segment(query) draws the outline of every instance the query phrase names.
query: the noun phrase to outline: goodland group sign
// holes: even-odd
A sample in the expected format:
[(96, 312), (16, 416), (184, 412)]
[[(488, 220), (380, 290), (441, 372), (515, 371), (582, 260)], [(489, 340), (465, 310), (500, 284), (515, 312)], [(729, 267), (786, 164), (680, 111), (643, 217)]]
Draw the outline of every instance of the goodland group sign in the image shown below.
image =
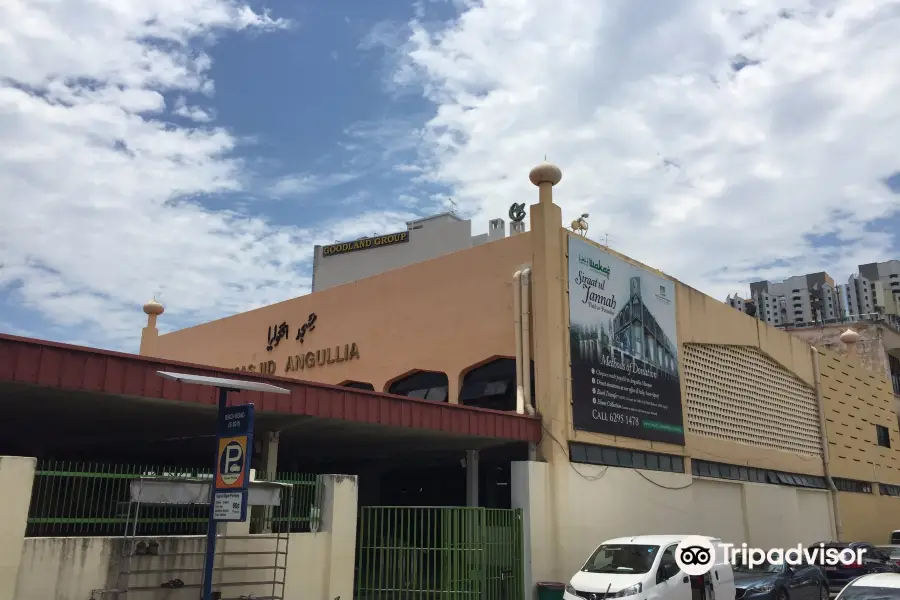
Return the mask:
[(323, 257), (331, 256), (375, 248), (405, 243), (409, 242), (409, 231), (401, 232), (359, 239), (354, 241), (338, 243), (323, 247)]
[(569, 283), (571, 359), (574, 427), (579, 430), (684, 445), (684, 437), (676, 331), (675, 288), (673, 282), (647, 270), (636, 267), (574, 236), (569, 236)]

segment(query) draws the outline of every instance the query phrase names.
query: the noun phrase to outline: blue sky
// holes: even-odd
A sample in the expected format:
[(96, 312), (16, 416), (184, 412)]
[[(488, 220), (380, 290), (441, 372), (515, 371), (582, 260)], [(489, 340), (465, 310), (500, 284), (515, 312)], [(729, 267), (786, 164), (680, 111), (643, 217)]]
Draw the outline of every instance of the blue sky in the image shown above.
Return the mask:
[[(232, 200), (273, 199), (270, 186), (283, 183), (284, 191), (276, 195), (278, 201), (249, 207), (251, 212), (258, 209), (275, 224), (292, 225), (302, 219), (313, 224), (335, 213), (335, 201), (350, 213), (361, 203), (392, 208), (392, 196), (405, 193), (416, 194), (416, 210), (425, 210), (436, 201), (430, 197), (446, 187), (411, 183), (409, 174), (383, 168), (416, 160), (415, 147), (399, 148), (396, 137), (410, 133), (427, 118), (434, 108), (419, 94), (403, 93), (390, 87), (391, 65), (378, 36), (391, 35), (415, 15), (414, 5), (407, 1), (392, 0), (378, 3), (354, 2), (317, 2), (278, 9), (277, 16), (291, 21), (291, 29), (271, 35), (228, 36), (215, 46), (210, 76), (217, 89), (213, 102), (218, 122), (227, 124), (234, 134), (249, 141), (236, 153), (253, 166), (255, 183), (218, 206), (227, 206)], [(302, 212), (298, 213), (297, 199), (303, 195)], [(299, 170), (309, 177), (293, 178)]]
[(135, 352), (144, 318), (139, 307), (155, 293), (166, 304), (162, 330), (185, 327), (308, 292), (313, 245), (403, 229), (406, 220), (447, 209), (449, 197), (478, 233), (512, 203), (535, 198), (526, 173), (546, 155), (565, 172), (556, 196), (567, 220), (587, 211), (593, 236), (628, 254), (719, 298), (746, 290), (748, 281), (825, 270), (842, 282), (862, 263), (900, 257), (898, 238), (900, 91), (897, 0), (870, 6), (797, 0), (735, 8), (697, 1), (636, 6), (624, 0), (585, 5), (584, 0), (401, 0), (264, 3), (232, 0), (71, 0), (63, 4), (10, 0), (0, 7), (0, 187), (0, 331)]

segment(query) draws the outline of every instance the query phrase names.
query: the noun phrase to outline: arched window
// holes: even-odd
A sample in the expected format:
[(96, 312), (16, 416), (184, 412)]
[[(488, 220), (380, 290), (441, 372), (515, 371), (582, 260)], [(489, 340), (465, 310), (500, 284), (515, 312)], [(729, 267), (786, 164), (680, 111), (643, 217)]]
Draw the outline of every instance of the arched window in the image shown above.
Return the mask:
[(371, 391), (375, 390), (374, 386), (370, 383), (350, 380), (352, 381), (346, 381), (340, 384), (338, 384), (342, 387)]
[(388, 393), (438, 402), (446, 402), (448, 398), (448, 378), (446, 373), (430, 371), (416, 371), (391, 383), (388, 389)]
[[(509, 358), (497, 358), (470, 370), (464, 376), (459, 400), (460, 404), (498, 410), (514, 411), (516, 407), (516, 368), (515, 359)], [(532, 380), (532, 404), (534, 391), (533, 366), (532, 362), (531, 376)]]

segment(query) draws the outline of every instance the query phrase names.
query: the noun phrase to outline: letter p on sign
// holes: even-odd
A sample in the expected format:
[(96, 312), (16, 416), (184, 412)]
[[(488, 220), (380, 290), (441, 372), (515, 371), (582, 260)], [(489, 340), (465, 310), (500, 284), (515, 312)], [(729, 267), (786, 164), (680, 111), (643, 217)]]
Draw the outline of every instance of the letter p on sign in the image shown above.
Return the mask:
[(220, 439), (219, 445), (218, 460), (216, 478), (216, 489), (242, 488), (244, 484), (246, 459), (247, 436), (239, 436), (237, 437)]

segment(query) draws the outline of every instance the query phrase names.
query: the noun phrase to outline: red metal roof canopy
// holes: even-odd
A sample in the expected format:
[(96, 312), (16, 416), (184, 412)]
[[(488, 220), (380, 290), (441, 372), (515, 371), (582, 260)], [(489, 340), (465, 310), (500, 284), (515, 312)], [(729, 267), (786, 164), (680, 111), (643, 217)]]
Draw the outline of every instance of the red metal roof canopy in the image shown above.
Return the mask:
[(273, 376), (263, 376), (204, 366), (15, 336), (0, 333), (0, 382), (22, 383), (61, 389), (212, 405), (217, 404), (216, 390), (210, 387), (183, 384), (161, 378), (156, 371), (165, 370), (208, 376), (270, 381), (291, 391), (290, 395), (250, 392), (232, 393), (234, 403), (253, 402), (258, 410), (401, 427), (424, 429), (456, 434), (522, 441), (540, 442), (541, 426), (539, 419), (523, 415), (446, 403), (439, 403), (382, 393), (364, 391)]

